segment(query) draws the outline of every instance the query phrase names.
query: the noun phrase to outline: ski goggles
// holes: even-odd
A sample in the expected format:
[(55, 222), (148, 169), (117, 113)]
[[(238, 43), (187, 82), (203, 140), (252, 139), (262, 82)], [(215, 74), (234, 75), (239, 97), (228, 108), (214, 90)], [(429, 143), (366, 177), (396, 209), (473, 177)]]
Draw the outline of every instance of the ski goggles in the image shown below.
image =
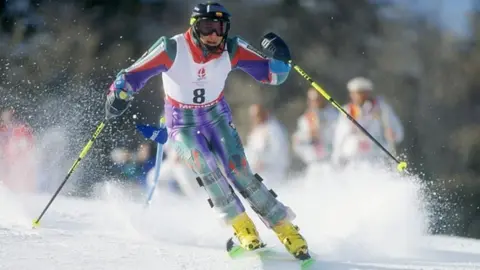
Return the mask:
[(216, 33), (219, 36), (224, 36), (227, 34), (229, 27), (229, 22), (227, 21), (215, 19), (207, 18), (203, 18), (196, 21), (195, 26), (196, 29), (201, 35), (206, 36)]

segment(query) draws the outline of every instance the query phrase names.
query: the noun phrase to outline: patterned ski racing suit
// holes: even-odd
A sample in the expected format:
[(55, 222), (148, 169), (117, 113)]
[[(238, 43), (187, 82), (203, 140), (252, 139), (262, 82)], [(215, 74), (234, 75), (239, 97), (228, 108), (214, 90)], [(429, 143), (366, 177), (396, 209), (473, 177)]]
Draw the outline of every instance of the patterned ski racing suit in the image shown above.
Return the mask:
[(110, 89), (114, 89), (116, 85), (124, 85), (129, 91), (138, 92), (151, 77), (162, 73), (165, 95), (165, 114), (170, 141), (180, 157), (195, 172), (210, 198), (209, 202), (228, 225), (233, 218), (246, 211), (230, 184), (235, 187), (269, 228), (284, 220), (292, 220), (295, 216), (291, 210), (276, 199), (276, 195), (263, 184), (259, 176), (253, 174), (246, 159), (242, 143), (232, 121), (231, 110), (223, 95), (225, 82), (230, 71), (236, 69), (244, 71), (261, 83), (276, 85), (283, 83), (286, 79), (291, 67), (275, 59), (266, 59), (247, 48), (248, 44), (239, 37), (229, 38), (226, 44), (226, 50), (220, 55), (210, 55), (206, 60), (200, 49), (194, 45), (190, 31), (170, 38), (162, 37), (132, 66), (120, 72)]

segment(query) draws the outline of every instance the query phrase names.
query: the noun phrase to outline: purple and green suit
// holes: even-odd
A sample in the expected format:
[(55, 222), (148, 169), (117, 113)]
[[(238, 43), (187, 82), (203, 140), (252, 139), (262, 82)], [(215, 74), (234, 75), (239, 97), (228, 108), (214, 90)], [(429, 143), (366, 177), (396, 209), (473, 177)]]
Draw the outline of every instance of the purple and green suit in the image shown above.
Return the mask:
[[(292, 220), (295, 215), (291, 210), (276, 199), (276, 195), (263, 184), (260, 177), (252, 172), (246, 159), (242, 143), (233, 123), (230, 108), (223, 95), (212, 105), (207, 107), (188, 109), (179, 107), (166, 96), (165, 101), (165, 115), (170, 141), (183, 161), (194, 171), (210, 197), (209, 203), (221, 216), (227, 224), (235, 217), (246, 210), (231, 185), (247, 200), (252, 208), (260, 217), (267, 227), (271, 227), (283, 220)], [(129, 91), (138, 92), (152, 76), (168, 71), (175, 61), (177, 46), (175, 40), (162, 37), (133, 66), (120, 72), (111, 88), (115, 90), (115, 85), (123, 85)], [(227, 39), (227, 48), (232, 66), (232, 70), (239, 69), (247, 73), (259, 82), (274, 85), (279, 85), (285, 81), (290, 71), (290, 66), (274, 59), (266, 59), (247, 48), (245, 41), (237, 37)], [(197, 47), (191, 42), (189, 31), (184, 34), (191, 50)], [(200, 49), (191, 52), (195, 61), (202, 57)], [(153, 51), (157, 51), (155, 57), (148, 54)], [(158, 50), (157, 46), (163, 46), (162, 50)], [(205, 61), (217, 61), (213, 58)]]

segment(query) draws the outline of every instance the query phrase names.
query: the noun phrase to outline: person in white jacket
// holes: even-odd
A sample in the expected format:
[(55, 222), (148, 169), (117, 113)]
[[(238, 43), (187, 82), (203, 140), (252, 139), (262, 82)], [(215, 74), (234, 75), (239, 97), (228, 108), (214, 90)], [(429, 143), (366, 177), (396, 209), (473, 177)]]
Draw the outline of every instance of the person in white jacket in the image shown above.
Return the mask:
[(249, 110), (252, 123), (252, 127), (247, 137), (245, 148), (246, 156), (254, 172), (262, 176), (266, 184), (270, 183), (275, 184), (280, 183), (285, 180), (288, 169), (290, 165), (289, 146), (288, 136), (285, 128), (276, 117), (269, 113), (265, 107), (259, 104), (252, 104)]
[[(357, 77), (350, 80), (347, 84), (347, 88), (350, 94), (351, 102), (344, 106), (345, 110), (377, 140), (381, 144), (388, 150), (395, 154), (395, 146), (402, 141), (404, 137), (404, 130), (402, 124), (390, 105), (383, 98), (373, 95), (374, 85), (369, 79), (362, 77)], [(381, 149), (345, 116), (341, 116), (338, 120), (335, 130), (332, 160), (336, 165), (344, 165), (350, 162), (373, 162), (384, 161), (387, 156)]]
[(339, 114), (337, 109), (336, 109), (325, 100), (314, 88), (309, 88), (307, 95), (307, 110), (297, 119), (297, 128), (292, 137), (292, 148), (295, 154), (308, 166), (321, 163), (325, 164), (329, 163), (332, 151), (333, 137), (334, 128)]

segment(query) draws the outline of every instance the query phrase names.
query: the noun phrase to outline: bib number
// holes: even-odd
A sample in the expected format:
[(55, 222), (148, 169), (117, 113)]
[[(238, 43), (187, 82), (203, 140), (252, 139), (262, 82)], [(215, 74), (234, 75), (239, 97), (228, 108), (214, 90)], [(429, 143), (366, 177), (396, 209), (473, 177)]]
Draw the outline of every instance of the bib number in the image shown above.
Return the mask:
[(205, 102), (205, 90), (204, 88), (201, 88), (193, 90), (193, 103), (197, 104), (201, 104)]

